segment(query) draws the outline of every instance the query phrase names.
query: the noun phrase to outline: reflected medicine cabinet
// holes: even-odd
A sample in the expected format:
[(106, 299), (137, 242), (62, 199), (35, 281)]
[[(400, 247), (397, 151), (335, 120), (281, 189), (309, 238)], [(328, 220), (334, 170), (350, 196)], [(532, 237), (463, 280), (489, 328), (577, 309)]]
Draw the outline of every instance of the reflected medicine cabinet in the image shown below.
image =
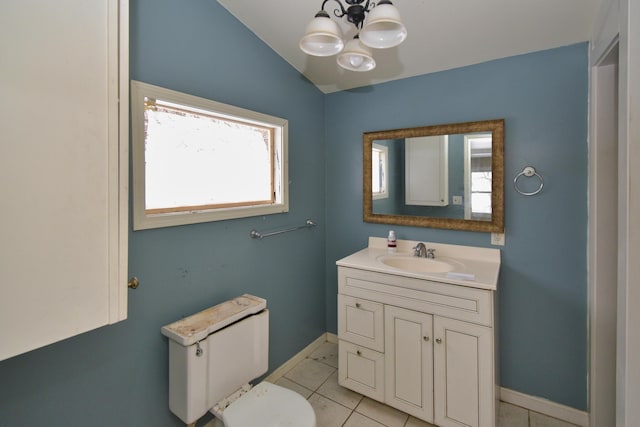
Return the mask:
[(438, 135), (409, 138), (405, 139), (405, 201), (406, 205), (437, 206), (447, 206), (449, 197), (448, 184), (448, 135)]

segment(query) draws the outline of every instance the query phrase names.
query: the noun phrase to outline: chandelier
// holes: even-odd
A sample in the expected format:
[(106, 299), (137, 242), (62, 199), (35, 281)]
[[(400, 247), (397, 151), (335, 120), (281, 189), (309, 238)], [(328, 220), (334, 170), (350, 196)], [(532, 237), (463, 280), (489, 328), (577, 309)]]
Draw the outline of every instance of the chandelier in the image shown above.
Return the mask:
[(300, 42), (300, 49), (307, 54), (315, 56), (330, 56), (338, 54), (337, 63), (343, 68), (353, 71), (369, 71), (375, 68), (376, 64), (372, 54), (372, 48), (381, 49), (394, 47), (402, 43), (407, 35), (407, 31), (401, 20), (398, 10), (389, 0), (381, 0), (376, 3), (366, 0), (344, 0), (348, 7), (344, 6), (341, 0), (333, 0), (340, 6), (332, 11), (336, 18), (341, 19), (346, 16), (348, 22), (352, 23), (356, 28), (356, 35), (345, 44), (342, 37), (342, 32), (339, 26), (324, 9), (329, 0), (324, 0), (320, 10), (308, 25), (305, 33)]

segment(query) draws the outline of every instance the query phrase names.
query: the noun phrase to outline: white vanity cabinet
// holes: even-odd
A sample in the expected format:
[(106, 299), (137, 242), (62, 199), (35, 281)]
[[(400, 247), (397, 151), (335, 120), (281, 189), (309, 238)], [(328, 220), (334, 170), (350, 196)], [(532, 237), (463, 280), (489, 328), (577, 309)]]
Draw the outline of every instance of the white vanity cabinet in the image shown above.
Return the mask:
[(380, 401), (428, 422), (444, 427), (452, 426), (495, 427), (496, 416), (494, 334), (494, 292), (489, 289), (482, 289), (342, 266), (338, 266), (338, 287), (339, 383), (343, 386)]

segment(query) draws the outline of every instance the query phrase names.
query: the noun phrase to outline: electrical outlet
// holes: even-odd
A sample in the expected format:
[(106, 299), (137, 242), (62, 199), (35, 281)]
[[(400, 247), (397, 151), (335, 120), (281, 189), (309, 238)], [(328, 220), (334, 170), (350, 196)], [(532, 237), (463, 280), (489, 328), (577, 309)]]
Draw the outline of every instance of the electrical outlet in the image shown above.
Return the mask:
[(462, 196), (453, 196), (452, 199), (452, 203), (455, 205), (462, 205)]
[(505, 244), (505, 234), (503, 233), (491, 233), (491, 244), (493, 245), (504, 246)]

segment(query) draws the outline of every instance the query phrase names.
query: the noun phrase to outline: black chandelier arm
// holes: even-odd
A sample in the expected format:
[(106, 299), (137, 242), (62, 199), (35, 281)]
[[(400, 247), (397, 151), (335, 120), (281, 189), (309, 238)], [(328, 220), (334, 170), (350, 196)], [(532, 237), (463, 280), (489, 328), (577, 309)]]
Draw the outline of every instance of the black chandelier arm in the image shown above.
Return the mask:
[[(347, 15), (347, 11), (343, 5), (340, 0), (339, 0), (331, 0), (336, 2), (340, 7), (340, 9), (334, 9), (334, 14), (337, 18), (341, 18)], [(325, 10), (325, 6), (330, 0), (324, 0), (322, 4), (321, 10)]]
[[(333, 0), (338, 4), (340, 8), (333, 11), (334, 15), (338, 18), (342, 18), (346, 15), (348, 20), (358, 28), (362, 28), (366, 12), (367, 14), (376, 4), (370, 0), (366, 0), (365, 6), (361, 4), (365, 2), (365, 0), (344, 0), (349, 5), (346, 9), (340, 0)], [(321, 10), (325, 11), (325, 5), (331, 0), (324, 0), (322, 4)]]

